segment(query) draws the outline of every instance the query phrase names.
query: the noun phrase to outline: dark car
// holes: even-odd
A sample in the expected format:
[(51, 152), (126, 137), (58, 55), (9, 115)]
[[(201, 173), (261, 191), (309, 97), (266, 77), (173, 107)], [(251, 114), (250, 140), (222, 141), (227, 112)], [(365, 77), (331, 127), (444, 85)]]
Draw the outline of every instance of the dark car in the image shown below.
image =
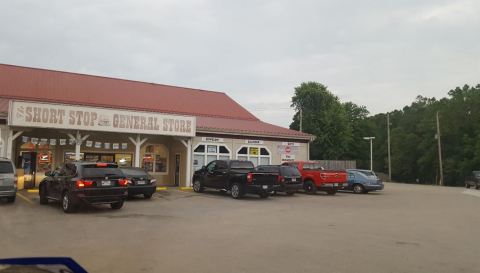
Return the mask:
[(122, 167), (120, 169), (124, 175), (129, 181), (128, 188), (128, 196), (132, 197), (136, 195), (143, 195), (145, 199), (150, 199), (156, 190), (156, 179), (154, 178), (147, 172), (144, 169), (135, 167)]
[(274, 189), (278, 175), (270, 173), (260, 172), (256, 172), (253, 163), (249, 161), (231, 160), (216, 160), (211, 162), (194, 173), (193, 180), (193, 190), (196, 192), (202, 192), (205, 188), (209, 188), (230, 191), (232, 198), (237, 199), (242, 197), (248, 193), (257, 194), (262, 198), (267, 198)]
[(376, 191), (384, 189), (384, 184), (377, 176), (374, 172), (369, 170), (351, 169), (347, 169), (348, 177), (348, 185), (343, 190), (349, 190), (355, 193), (367, 193), (371, 191)]
[(279, 192), (284, 192), (288, 195), (293, 195), (299, 190), (303, 189), (302, 177), (300, 173), (297, 168), (291, 166), (271, 165), (261, 165), (257, 166), (256, 170), (260, 172), (267, 172), (274, 173), (278, 175), (277, 184), (278, 186), (274, 189), (274, 193)]
[(74, 162), (76, 163), (67, 163), (63, 165), (55, 171), (46, 173), (47, 177), (42, 180), (39, 187), (40, 204), (48, 204), (49, 200), (62, 202), (62, 207), (64, 212), (68, 213), (76, 211), (80, 204), (110, 204), (112, 209), (121, 209), (127, 196), (127, 189), (128, 181), (120, 170), (116, 164), (107, 163)]
[(465, 187), (468, 188), (473, 187), (478, 190), (479, 188), (480, 190), (480, 171), (473, 171), (471, 175), (472, 176), (466, 177), (465, 182)]

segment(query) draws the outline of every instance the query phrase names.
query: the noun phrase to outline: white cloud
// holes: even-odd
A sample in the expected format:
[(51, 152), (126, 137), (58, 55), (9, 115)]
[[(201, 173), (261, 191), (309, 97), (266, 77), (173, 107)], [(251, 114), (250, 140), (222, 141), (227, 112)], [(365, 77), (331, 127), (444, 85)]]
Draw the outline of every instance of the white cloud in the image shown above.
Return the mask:
[(334, 1), (299, 0), (227, 1), (212, 0), (160, 1), (149, 0), (127, 1), (49, 1), (20, 0), (4, 2), (0, 11), (0, 62), (12, 64), (48, 68), (214, 90), (224, 91), (259, 117), (272, 123), (288, 127), (294, 113), (289, 107), (294, 88), (304, 81), (318, 81), (323, 83), (342, 99), (365, 105), (373, 113), (401, 108), (412, 101), (418, 94), (440, 97), (457, 85), (480, 83), (480, 38), (476, 34), (480, 28), (479, 3), (473, 0), (449, 1), (445, 0), (367, 1), (340, 0)]

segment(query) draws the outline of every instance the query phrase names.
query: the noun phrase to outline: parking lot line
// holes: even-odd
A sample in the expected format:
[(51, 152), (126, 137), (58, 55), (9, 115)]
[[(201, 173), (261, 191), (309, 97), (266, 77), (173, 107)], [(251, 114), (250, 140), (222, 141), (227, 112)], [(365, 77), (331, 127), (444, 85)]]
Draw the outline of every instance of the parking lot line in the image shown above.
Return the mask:
[(165, 187), (157, 187), (156, 190), (159, 191), (167, 190), (169, 188)]
[(22, 193), (17, 192), (17, 196), (19, 197), (28, 203), (32, 205), (34, 205), (34, 203), (28, 198), (21, 194)]
[(27, 192), (30, 193), (37, 193), (40, 191), (37, 189), (28, 189)]
[(480, 191), (476, 190), (466, 190), (461, 193), (469, 195), (473, 196), (480, 197)]
[(192, 187), (180, 187), (180, 190), (192, 190)]

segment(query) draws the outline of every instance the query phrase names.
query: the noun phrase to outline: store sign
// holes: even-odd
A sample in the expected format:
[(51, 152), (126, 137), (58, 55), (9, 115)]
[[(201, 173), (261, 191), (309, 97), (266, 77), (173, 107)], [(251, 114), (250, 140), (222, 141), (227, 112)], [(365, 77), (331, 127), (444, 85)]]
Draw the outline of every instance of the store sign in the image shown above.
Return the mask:
[(224, 142), (224, 139), (223, 138), (207, 137), (202, 137), (202, 141), (205, 142)]
[(295, 161), (295, 155), (287, 154), (282, 154), (281, 157), (281, 162), (284, 162)]
[(300, 145), (300, 143), (292, 142), (282, 142), (282, 145), (285, 146), (292, 146), (299, 147)]
[(277, 153), (281, 155), (284, 154), (297, 154), (299, 151), (299, 147), (297, 146), (291, 146), (281, 145), (277, 145)]
[(251, 155), (255, 155), (253, 156), (259, 155), (259, 148), (257, 147), (250, 147), (249, 150), (249, 154)]
[(264, 141), (260, 140), (245, 140), (245, 143), (248, 144), (260, 144), (258, 145), (264, 144)]
[(158, 135), (191, 136), (195, 136), (196, 126), (196, 118), (190, 116), (170, 115), (154, 113), (92, 107), (78, 106), (20, 101), (11, 101), (9, 108), (9, 120), (8, 124), (11, 126), (34, 127), (67, 129), (132, 133), (140, 133)]

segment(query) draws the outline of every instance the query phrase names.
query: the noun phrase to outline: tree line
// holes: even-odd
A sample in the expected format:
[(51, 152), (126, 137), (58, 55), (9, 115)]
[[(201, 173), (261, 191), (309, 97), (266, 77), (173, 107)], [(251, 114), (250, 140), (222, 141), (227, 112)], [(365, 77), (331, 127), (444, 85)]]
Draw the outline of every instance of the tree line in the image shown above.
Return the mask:
[[(443, 164), (444, 184), (450, 186), (463, 186), (464, 177), (474, 170), (480, 170), (480, 84), (474, 87), (467, 85), (450, 90), (447, 97), (439, 99), (417, 96), (416, 100), (402, 109), (388, 113), (390, 117), (390, 128), (392, 180), (410, 183), (437, 184), (440, 179), (439, 160), (438, 153), (436, 116), (438, 111), (439, 117)], [(310, 159), (319, 159), (356, 160), (358, 168), (369, 169), (370, 163), (369, 142), (362, 137), (375, 136), (373, 144), (374, 153), (373, 164), (374, 171), (388, 173), (387, 113), (371, 115), (365, 106), (361, 106), (351, 102), (342, 102), (323, 84), (316, 82), (306, 82), (295, 88), (292, 105), (296, 111), (290, 129), (300, 130), (300, 116), (302, 116), (302, 131), (315, 135), (315, 139), (310, 146)]]

